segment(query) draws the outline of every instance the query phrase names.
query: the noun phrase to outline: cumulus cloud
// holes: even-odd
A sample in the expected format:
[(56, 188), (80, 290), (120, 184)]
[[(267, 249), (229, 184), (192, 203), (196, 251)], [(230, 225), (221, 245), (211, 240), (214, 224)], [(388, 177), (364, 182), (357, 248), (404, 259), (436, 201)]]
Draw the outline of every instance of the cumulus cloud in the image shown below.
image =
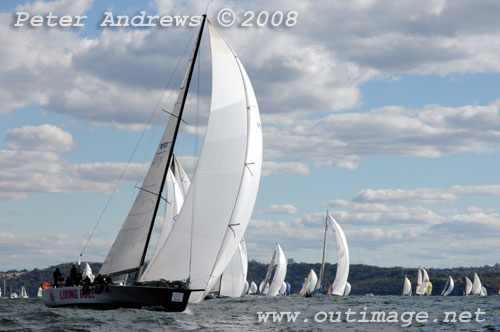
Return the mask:
[[(27, 126), (8, 130), (6, 136), (4, 145), (9, 149), (0, 150), (0, 199), (9, 200), (17, 200), (22, 199), (33, 193), (70, 193), (76, 191), (110, 193), (117, 180), (127, 165), (123, 163), (91, 163), (73, 164), (60, 153), (71, 150), (75, 145), (71, 134), (55, 126), (49, 125), (42, 125), (37, 127)], [(142, 179), (148, 164), (138, 164), (130, 163), (123, 178), (123, 182), (135, 182), (138, 178)]]
[(7, 130), (4, 146), (11, 149), (18, 150), (34, 150), (45, 151), (66, 152), (71, 150), (76, 146), (70, 133), (63, 130), (53, 125), (49, 125), (36, 126), (27, 126)]
[(254, 213), (257, 215), (278, 214), (286, 214), (293, 215), (299, 213), (298, 209), (294, 206), (290, 204), (286, 204), (282, 205), (271, 204), (266, 208), (261, 209), (257, 209)]

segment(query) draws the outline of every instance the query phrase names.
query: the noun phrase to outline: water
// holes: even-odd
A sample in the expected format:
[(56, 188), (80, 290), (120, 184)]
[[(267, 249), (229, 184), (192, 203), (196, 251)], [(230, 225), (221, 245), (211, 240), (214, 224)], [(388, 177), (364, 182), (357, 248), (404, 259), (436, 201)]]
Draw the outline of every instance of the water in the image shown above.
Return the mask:
[[(342, 298), (329, 296), (319, 296), (311, 298), (303, 298), (299, 296), (281, 297), (252, 297), (233, 299), (221, 299), (207, 300), (200, 304), (192, 305), (183, 313), (169, 313), (134, 309), (100, 310), (65, 308), (52, 309), (44, 306), (40, 299), (0, 299), (0, 331), (77, 331), (81, 332), (118, 331), (264, 331), (385, 331), (500, 331), (500, 296), (476, 297), (434, 297), (365, 296), (350, 296)], [(300, 312), (295, 322), (286, 322), (286, 316), (281, 323), (269, 321), (267, 323), (259, 322), (257, 312)], [(367, 311), (366, 319), (370, 320), (374, 311), (384, 311), (388, 319), (390, 312), (396, 312), (398, 322), (362, 322), (362, 311)], [(401, 315), (406, 312), (425, 312), (429, 315), (426, 322), (417, 322), (409, 313)], [(329, 322), (329, 316), (323, 323), (324, 313), (333, 312), (333, 319), (337, 318), (337, 311), (342, 312), (341, 322)], [(457, 313), (456, 322), (442, 322), (447, 311)], [(463, 312), (471, 312), (470, 322), (459, 322), (458, 315)], [(358, 322), (347, 322), (345, 314), (350, 309), (354, 313), (349, 318)], [(483, 313), (477, 317), (485, 322), (477, 322), (475, 313), (479, 307)], [(411, 325), (403, 327), (411, 319)]]

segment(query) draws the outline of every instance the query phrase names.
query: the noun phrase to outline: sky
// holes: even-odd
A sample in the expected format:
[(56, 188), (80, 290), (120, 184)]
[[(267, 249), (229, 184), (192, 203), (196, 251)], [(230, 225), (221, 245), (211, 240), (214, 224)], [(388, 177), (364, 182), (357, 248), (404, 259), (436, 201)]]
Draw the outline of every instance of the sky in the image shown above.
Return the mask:
[[(500, 30), (498, 1), (395, 1), (360, 0), (346, 1), (274, 0), (238, 1), (216, 0), (209, 5), (208, 16), (237, 53), (252, 82), (259, 105), (263, 128), (263, 167), (259, 191), (252, 218), (245, 234), (249, 258), (268, 263), (276, 242), (280, 243), (287, 257), (299, 262), (320, 262), (326, 210), (331, 213), (345, 231), (352, 263), (384, 266), (427, 267), (479, 266), (500, 263), (500, 111)], [(198, 27), (100, 27), (105, 12), (133, 17), (143, 10), (148, 15), (199, 15), (205, 11), (206, 1), (129, 1), (57, 0), (53, 1), (1, 1), (0, 6), (0, 270), (40, 268), (75, 260), (85, 245), (127, 163), (131, 161), (85, 251), (84, 260), (103, 261), (132, 204), (167, 119), (163, 110), (172, 107)], [(208, 42), (204, 39), (186, 111), (187, 125), (183, 126), (175, 152), (189, 173), (200, 147), (210, 99)], [(36, 15), (87, 15), (83, 27), (14, 26), (16, 11)], [(297, 12), (295, 25), (238, 27), (247, 11), (255, 13)], [(225, 28), (217, 20), (220, 9), (231, 8), (238, 16), (237, 24)], [(335, 264), (335, 253), (330, 250), (328, 260)]]

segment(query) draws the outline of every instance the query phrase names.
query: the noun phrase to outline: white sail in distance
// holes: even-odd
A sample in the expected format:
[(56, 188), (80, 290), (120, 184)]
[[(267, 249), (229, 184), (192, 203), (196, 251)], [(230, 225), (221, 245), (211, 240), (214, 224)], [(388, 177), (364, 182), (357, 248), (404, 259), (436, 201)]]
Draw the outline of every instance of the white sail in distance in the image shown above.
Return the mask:
[(155, 260), (151, 260), (149, 270), (141, 276), (143, 281), (163, 279), (170, 280), (190, 280), (191, 289), (205, 289), (205, 292), (193, 292), (190, 297), (190, 303), (201, 301), (212, 285), (219, 277), (231, 259), (243, 236), (251, 216), (255, 202), (259, 184), (262, 160), (262, 133), (259, 112), (252, 86), (244, 69), (234, 52), (216, 29), (208, 22), (212, 60), (212, 93), (210, 113), (203, 145), (195, 171), (181, 211), (168, 237)]
[(300, 295), (304, 296), (309, 295), (313, 293), (318, 279), (316, 274), (312, 268), (309, 273), (304, 282), (304, 284), (302, 288), (299, 293)]
[(332, 286), (332, 294), (342, 296), (344, 293), (345, 286), (348, 278), (349, 270), (349, 252), (345, 235), (341, 227), (340, 226), (329, 213), (327, 213), (329, 221), (331, 222), (332, 228), (335, 234), (337, 251), (337, 269), (335, 279)]
[(445, 286), (441, 294), (443, 296), (448, 296), (453, 291), (454, 287), (454, 282), (451, 276), (450, 275)]
[(346, 282), (346, 286), (345, 287), (343, 296), (346, 296), (350, 294), (351, 290), (351, 284), (348, 282)]
[(472, 287), (472, 295), (482, 295), (481, 293), (482, 289), (482, 285), (480, 280), (477, 274), (478, 273), (474, 273), (474, 279)]
[[(282, 286), (286, 276), (287, 267), (287, 263), (286, 258), (282, 249), (278, 243), (275, 249), (277, 258), (275, 262), (276, 266), (276, 270), (275, 270), (272, 282), (271, 282), (267, 296), (274, 296), (278, 295), (279, 291)], [(285, 287), (286, 289), (286, 284)]]
[(221, 276), (221, 280), (220, 289), (219, 295), (225, 297), (240, 297), (244, 292), (248, 267), (247, 253), (246, 249), (246, 245), (243, 238), (232, 259), (224, 271)]
[(465, 277), (465, 284), (464, 295), (467, 296), (471, 294), (473, 285), (471, 280), (467, 277)]
[(411, 284), (410, 280), (405, 276), (403, 292), (402, 295), (405, 296), (410, 296), (412, 295)]
[(253, 280), (250, 284), (250, 286), (248, 292), (249, 295), (253, 295), (257, 294), (258, 289), (256, 284)]

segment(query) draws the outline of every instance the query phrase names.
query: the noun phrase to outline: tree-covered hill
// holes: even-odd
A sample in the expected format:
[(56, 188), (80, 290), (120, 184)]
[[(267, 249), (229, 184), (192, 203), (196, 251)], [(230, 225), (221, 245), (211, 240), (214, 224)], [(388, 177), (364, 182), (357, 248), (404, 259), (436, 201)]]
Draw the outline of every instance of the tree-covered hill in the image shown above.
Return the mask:
[[(412, 283), (412, 288), (415, 289), (417, 272), (417, 268), (388, 267), (380, 267), (367, 265), (355, 264), (350, 266), (349, 281), (352, 286), (351, 295), (362, 295), (372, 293), (376, 295), (401, 295), (403, 286), (404, 276), (408, 276)], [(464, 276), (468, 276), (472, 280), (474, 272), (477, 272), (489, 295), (497, 294), (500, 287), (500, 263), (493, 266), (486, 266), (477, 268), (465, 267), (446, 269), (427, 269), (433, 286), (433, 295), (439, 295), (444, 287), (447, 279), (451, 275), (455, 282), (455, 288), (452, 295), (462, 295), (464, 287)], [(6, 280), (7, 294), (12, 286), (12, 292), (20, 293), (21, 286), (25, 285), (29, 296), (36, 296), (37, 291), (43, 282), (53, 283), (52, 273), (58, 266), (63, 275), (68, 276), (72, 263), (66, 263), (44, 269), (25, 270), (19, 271), (15, 270), (0, 272), (0, 287), (3, 287), (3, 280)], [(293, 292), (298, 292), (310, 269), (314, 269), (318, 275), (321, 264), (293, 263), (287, 266), (287, 272), (286, 281), (290, 282)], [(257, 285), (264, 279), (267, 269), (267, 265), (252, 260), (249, 263), (247, 281), (255, 281)], [(336, 264), (326, 264), (325, 269), (323, 287), (326, 287), (334, 281), (336, 270)], [(92, 270), (96, 273), (100, 268), (102, 263), (90, 263)]]

